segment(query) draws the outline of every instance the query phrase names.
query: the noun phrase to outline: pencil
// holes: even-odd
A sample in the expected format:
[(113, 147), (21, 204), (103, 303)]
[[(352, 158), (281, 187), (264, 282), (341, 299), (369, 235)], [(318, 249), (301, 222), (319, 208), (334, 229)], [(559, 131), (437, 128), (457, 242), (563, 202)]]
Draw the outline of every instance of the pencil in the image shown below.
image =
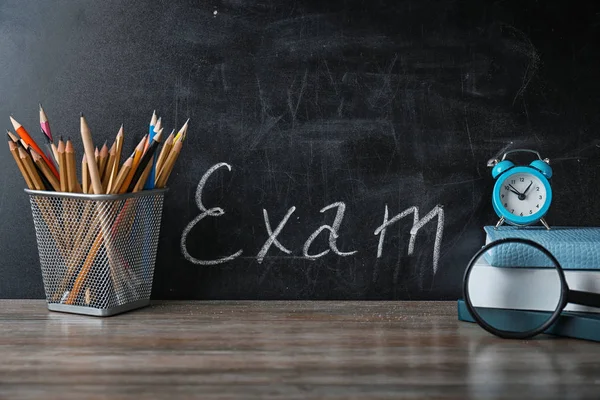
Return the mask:
[(114, 141), (109, 151), (109, 155), (107, 159), (106, 164), (104, 167), (104, 172), (102, 178), (102, 182), (104, 193), (108, 193), (107, 189), (110, 178), (112, 172), (113, 166), (115, 159), (116, 145)]
[[(144, 189), (149, 190), (153, 189), (155, 185), (155, 177), (156, 171), (157, 157), (153, 157), (151, 170), (149, 171), (149, 175), (144, 185)], [(152, 117), (149, 127), (149, 138), (153, 138), (156, 133), (159, 132), (162, 126), (162, 119), (156, 120), (156, 115), (154, 111)]]
[(15, 143), (19, 143), (20, 138), (10, 131), (11, 130), (6, 129), (7, 134), (10, 140), (14, 142)]
[(180, 140), (184, 140), (188, 128), (188, 124), (190, 119), (188, 118), (182, 127), (178, 132), (174, 139), (175, 142)]
[(68, 137), (65, 148), (65, 152), (67, 171), (68, 186), (69, 192), (76, 193), (81, 192), (81, 188), (78, 181), (76, 171), (76, 162), (74, 150), (72, 142)]
[(68, 192), (69, 187), (68, 184), (68, 178), (67, 163), (65, 151), (65, 146), (64, 142), (60, 136), (59, 140), (57, 150), (59, 160), (59, 175), (60, 191), (64, 192)]
[[(116, 138), (115, 161), (113, 162), (113, 166), (110, 174), (110, 178), (108, 184), (108, 188), (113, 188), (117, 177), (118, 176), (121, 162), (121, 157), (122, 149), (123, 145), (124, 135), (123, 125), (122, 124), (116, 137)], [(107, 190), (107, 194), (113, 190)]]
[(154, 155), (147, 164), (139, 178), (136, 184), (132, 190), (133, 194), (134, 193), (138, 192), (144, 188), (145, 183), (146, 183), (153, 165), (153, 161)]
[(54, 152), (53, 153), (52, 143), (47, 137), (45, 133), (41, 130), (42, 139), (44, 143), (46, 150), (45, 155), (46, 153), (47, 158), (53, 163), (55, 167), (58, 167)]
[(46, 190), (39, 175), (29, 155), (23, 148), (18, 148), (19, 156), (28, 174), (31, 179), (36, 190)]
[(42, 132), (47, 136), (47, 137), (50, 142), (53, 142), (53, 138), (51, 132), (49, 122), (46, 114), (42, 107), (41, 103), (40, 102), (39, 107), (40, 124)]
[(153, 129), (153, 132), (147, 135), (144, 147), (144, 153), (147, 151), (152, 141), (152, 140), (156, 134), (162, 127), (162, 119), (160, 118), (159, 117)]
[(109, 148), (107, 147), (107, 143), (105, 142), (101, 149), (99, 153), (98, 164), (98, 168), (99, 178), (102, 180), (105, 172), (108, 159)]
[(161, 169), (173, 146), (174, 134), (174, 129), (169, 136), (167, 138), (164, 143), (158, 158), (156, 165), (156, 175), (155, 181)]
[(86, 155), (84, 153), (82, 160), (82, 189), (85, 194), (89, 193), (89, 178), (88, 167), (86, 159)]
[(149, 135), (153, 135), (155, 124), (156, 126), (157, 120), (156, 110), (154, 110), (152, 115), (149, 127)]
[(110, 188), (109, 194), (116, 194), (125, 180), (128, 174), (131, 169), (135, 152), (131, 156), (127, 158), (117, 176), (114, 181), (112, 186)]
[(51, 161), (50, 161), (37, 144), (31, 137), (22, 125), (15, 120), (11, 115), (10, 117), (11, 122), (16, 132), (20, 137), (23, 141), (33, 148), (44, 160), (48, 165), (52, 171), (54, 175), (58, 178), (59, 174), (57, 170)]
[(59, 191), (61, 190), (59, 182), (53, 174), (48, 166), (41, 157), (35, 150), (31, 149), (31, 155), (35, 164), (45, 177), (55, 191)]
[(10, 152), (12, 155), (25, 181), (27, 186), (30, 190), (34, 190), (35, 187), (18, 153), (19, 148), (15, 142), (9, 141), (8, 143)]
[(159, 144), (160, 144), (162, 135), (162, 128), (154, 137), (151, 144), (148, 149), (143, 155), (137, 167), (132, 179), (130, 183), (127, 191), (132, 191), (135, 187), (138, 181), (149, 163), (154, 155)]
[(162, 188), (166, 186), (166, 183), (173, 169), (175, 163), (180, 153), (183, 143), (181, 140), (176, 142), (173, 146), (173, 148), (170, 153), (161, 170), (157, 178), (157, 187)]
[(159, 157), (157, 161), (157, 165), (156, 170), (157, 174), (158, 174), (173, 147), (175, 134), (175, 129), (172, 130), (172, 131), (165, 141), (161, 150)]
[(135, 172), (143, 154), (143, 150), (147, 134), (146, 136), (145, 134), (136, 147), (134, 152), (134, 156), (131, 169), (128, 174), (120, 188), (118, 192), (120, 194), (127, 192), (128, 187), (132, 180)]
[[(81, 114), (80, 123), (81, 134), (87, 160), (94, 160), (94, 147), (89, 127), (82, 112)], [(96, 162), (88, 162), (88, 169), (90, 176), (94, 193), (95, 194), (103, 194), (102, 186)]]
[[(17, 136), (13, 134), (7, 129), (7, 136), (9, 137), (9, 141), (11, 141), (18, 147), (16, 148), (21, 148), (26, 151), (27, 154), (32, 155), (32, 150), (23, 140), (18, 138)], [(35, 169), (36, 169), (45, 188), (50, 188), (51, 186), (50, 182), (47, 179), (37, 164), (34, 164)], [(18, 158), (18, 153), (17, 156)]]

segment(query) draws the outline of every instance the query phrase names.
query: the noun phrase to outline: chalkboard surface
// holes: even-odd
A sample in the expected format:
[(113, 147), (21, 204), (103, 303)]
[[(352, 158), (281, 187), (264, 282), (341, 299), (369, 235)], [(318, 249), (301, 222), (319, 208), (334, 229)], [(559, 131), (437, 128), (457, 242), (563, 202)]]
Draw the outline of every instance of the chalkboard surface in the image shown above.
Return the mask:
[[(163, 219), (152, 298), (180, 299), (457, 299), (465, 264), (484, 240), (482, 226), (496, 222), (490, 199), (493, 181), (485, 162), (503, 149), (533, 147), (553, 161), (555, 198), (547, 219), (551, 225), (600, 225), (599, 128), (600, 82), (599, 9), (593, 2), (453, 1), (140, 1), (13, 1), (0, 1), (0, 113), (8, 127), (11, 112), (27, 128), (37, 133), (37, 103), (42, 102), (56, 134), (72, 135), (81, 153), (78, 113), (84, 111), (97, 142), (112, 138), (124, 122), (127, 150), (145, 133), (153, 109), (162, 117), (167, 131), (191, 118), (187, 145), (170, 181)], [(29, 202), (7, 149), (0, 159), (0, 257), (0, 298), (44, 297)]]

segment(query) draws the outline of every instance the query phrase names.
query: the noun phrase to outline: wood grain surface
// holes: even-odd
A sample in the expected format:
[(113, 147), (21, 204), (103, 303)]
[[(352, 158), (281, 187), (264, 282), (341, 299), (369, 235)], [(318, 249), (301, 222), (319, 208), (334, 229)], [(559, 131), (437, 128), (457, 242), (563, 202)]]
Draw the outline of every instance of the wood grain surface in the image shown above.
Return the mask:
[(456, 302), (285, 302), (263, 301), (159, 302), (150, 307), (105, 319), (49, 312), (41, 300), (0, 300), (0, 399), (51, 398), (70, 399), (141, 398), (342, 399), (467, 399), (598, 398), (600, 394), (600, 344), (589, 342), (545, 336), (529, 341), (509, 341), (495, 338), (475, 325), (456, 321)]

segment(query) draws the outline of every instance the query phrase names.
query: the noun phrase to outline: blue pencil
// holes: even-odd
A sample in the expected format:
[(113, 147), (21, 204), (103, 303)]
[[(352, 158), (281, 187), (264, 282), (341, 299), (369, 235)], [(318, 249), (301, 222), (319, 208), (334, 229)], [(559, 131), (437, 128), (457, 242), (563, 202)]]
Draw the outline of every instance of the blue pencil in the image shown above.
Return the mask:
[[(144, 190), (151, 190), (155, 188), (155, 183), (156, 167), (157, 157), (154, 157), (152, 167), (148, 177), (144, 186)], [(149, 132), (148, 143), (151, 143), (154, 136), (160, 129), (160, 126), (156, 126), (160, 124), (160, 119), (157, 120), (156, 112), (154, 110), (149, 127)]]

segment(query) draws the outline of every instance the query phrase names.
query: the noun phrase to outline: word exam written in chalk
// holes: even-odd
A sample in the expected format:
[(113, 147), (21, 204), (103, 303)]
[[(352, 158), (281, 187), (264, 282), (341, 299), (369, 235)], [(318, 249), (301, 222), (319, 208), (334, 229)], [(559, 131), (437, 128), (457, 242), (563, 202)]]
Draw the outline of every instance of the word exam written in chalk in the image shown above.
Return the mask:
[[(387, 203), (384, 210), (383, 221), (374, 231), (374, 235), (379, 237), (376, 258), (381, 258), (387, 229), (393, 224), (410, 215), (413, 220), (407, 252), (408, 255), (413, 255), (417, 234), (422, 227), (437, 217), (437, 227), (433, 250), (433, 274), (437, 272), (444, 226), (444, 211), (442, 206), (437, 205), (421, 219), (418, 207), (414, 206), (408, 208), (390, 219)], [(317, 229), (308, 237), (302, 249), (302, 257), (309, 260), (315, 260), (331, 252), (341, 257), (346, 257), (357, 253), (357, 250), (347, 251), (342, 251), (337, 247), (337, 242), (346, 207), (344, 202), (336, 202), (323, 207), (319, 212), (324, 213), (330, 210), (337, 210), (332, 225), (323, 225)], [(205, 185), (212, 174), (220, 168), (225, 168), (231, 172), (231, 165), (223, 162), (214, 165), (203, 175), (197, 187), (195, 198), (197, 206), (201, 213), (188, 224), (183, 232), (180, 243), (182, 253), (189, 262), (199, 265), (216, 265), (232, 261), (244, 253), (241, 249), (228, 256), (212, 260), (199, 260), (190, 254), (187, 247), (187, 237), (191, 230), (202, 220), (207, 217), (219, 217), (225, 214), (225, 210), (219, 207), (206, 208), (202, 202), (202, 193)], [(267, 210), (263, 209), (265, 227), (268, 237), (256, 256), (257, 262), (261, 264), (273, 245), (282, 252), (286, 254), (293, 253), (281, 243), (278, 238), (289, 219), (295, 211), (297, 207), (291, 207), (278, 225), (273, 229)], [(327, 230), (329, 248), (316, 253), (312, 245), (315, 239)]]

